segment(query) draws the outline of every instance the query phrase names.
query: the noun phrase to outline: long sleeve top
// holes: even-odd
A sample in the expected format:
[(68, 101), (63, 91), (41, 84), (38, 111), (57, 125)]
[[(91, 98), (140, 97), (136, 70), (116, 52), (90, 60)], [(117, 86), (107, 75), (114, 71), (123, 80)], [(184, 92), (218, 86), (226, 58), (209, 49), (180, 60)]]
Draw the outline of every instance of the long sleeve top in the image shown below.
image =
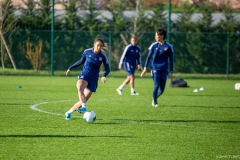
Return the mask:
[(105, 77), (110, 73), (110, 68), (108, 59), (106, 55), (101, 51), (100, 53), (96, 54), (93, 52), (93, 48), (89, 48), (84, 51), (80, 60), (79, 60), (67, 69), (71, 70), (83, 64), (83, 68), (82, 72), (95, 76), (99, 76), (100, 68), (101, 64), (103, 63), (105, 70), (105, 71), (102, 76)]
[(168, 61), (170, 64), (170, 71), (173, 71), (173, 48), (171, 44), (165, 41), (162, 45), (158, 42), (152, 43), (150, 47), (149, 48), (148, 55), (146, 59), (146, 61), (144, 67), (147, 67), (149, 63), (151, 58), (152, 58), (151, 68), (154, 70), (168, 70)]

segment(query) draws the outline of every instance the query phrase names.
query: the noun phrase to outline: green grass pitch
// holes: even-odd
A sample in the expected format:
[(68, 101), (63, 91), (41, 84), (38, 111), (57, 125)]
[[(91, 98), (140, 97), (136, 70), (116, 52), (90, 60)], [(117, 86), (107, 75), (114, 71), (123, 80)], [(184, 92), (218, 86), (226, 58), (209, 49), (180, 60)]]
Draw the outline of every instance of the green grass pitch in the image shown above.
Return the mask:
[[(87, 105), (89, 110), (93, 110), (97, 115), (96, 123), (90, 124), (83, 122), (82, 115), (78, 113), (73, 113), (70, 121), (65, 120), (64, 113), (71, 108), (74, 103), (78, 101), (76, 86), (77, 76), (66, 77), (62, 76), (58, 77), (6, 76), (0, 76), (0, 151), (0, 159), (52, 159), (73, 159), (136, 160), (164, 159), (169, 160), (174, 159), (225, 159), (240, 158), (240, 91), (234, 90), (234, 84), (238, 82), (237, 80), (190, 79), (184, 79), (189, 83), (190, 88), (170, 88), (168, 79), (165, 92), (159, 99), (159, 107), (155, 108), (151, 106), (151, 96), (153, 85), (152, 79), (148, 75), (144, 78), (136, 77), (135, 84), (136, 91), (141, 94), (138, 96), (131, 96), (129, 85), (124, 89), (122, 97), (115, 90), (123, 81), (125, 77), (109, 77), (106, 84), (99, 83), (97, 92), (93, 94)], [(193, 90), (204, 86), (204, 91), (194, 93)], [(23, 88), (16, 88), (19, 84)]]

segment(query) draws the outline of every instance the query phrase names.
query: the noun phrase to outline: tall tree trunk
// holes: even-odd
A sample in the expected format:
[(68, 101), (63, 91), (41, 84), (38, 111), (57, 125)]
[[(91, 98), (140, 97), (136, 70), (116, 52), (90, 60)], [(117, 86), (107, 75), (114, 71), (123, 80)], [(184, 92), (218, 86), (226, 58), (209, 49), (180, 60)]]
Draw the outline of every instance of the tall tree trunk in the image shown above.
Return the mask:
[(2, 68), (4, 69), (5, 68), (4, 61), (4, 50), (2, 40), (1, 41), (1, 58)]
[(6, 49), (10, 59), (15, 70), (16, 70), (16, 66), (13, 59), (9, 49), (6, 42), (2, 32), (0, 29), (0, 38), (2, 39), (3, 45), (4, 45)]

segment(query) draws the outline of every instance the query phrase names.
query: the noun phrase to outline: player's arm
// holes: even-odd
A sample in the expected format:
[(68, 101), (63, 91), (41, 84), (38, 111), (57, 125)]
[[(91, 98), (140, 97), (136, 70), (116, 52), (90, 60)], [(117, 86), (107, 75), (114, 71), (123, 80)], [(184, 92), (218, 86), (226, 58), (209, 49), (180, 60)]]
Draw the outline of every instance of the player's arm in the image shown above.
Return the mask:
[(146, 73), (147, 69), (145, 66), (140, 76), (142, 77), (145, 73)]
[(138, 65), (137, 66), (138, 70), (142, 70), (141, 63), (141, 55), (140, 50), (139, 48), (139, 53), (137, 59), (137, 63)]
[(171, 45), (169, 60), (170, 66), (170, 74), (169, 75), (172, 82), (173, 79), (173, 51), (174, 51)]
[(124, 51), (121, 57), (118, 68), (121, 69), (122, 69), (122, 65), (125, 58), (125, 56), (129, 47), (128, 45), (127, 47), (125, 47)]
[(106, 56), (105, 57), (103, 61), (103, 63), (105, 70), (105, 71), (102, 76), (101, 81), (103, 83), (105, 83), (107, 79), (106, 78), (110, 72), (110, 67), (109, 62)]
[(153, 53), (154, 53), (150, 48), (148, 54), (148, 55), (145, 62), (144, 68), (141, 74), (141, 78), (147, 71), (147, 68)]
[(71, 66), (67, 69), (66, 74), (67, 75), (70, 73), (73, 68), (76, 68), (81, 65), (86, 61), (86, 58), (84, 54), (83, 54), (81, 59), (76, 62)]
[(141, 72), (142, 68), (141, 65), (139, 63), (137, 66), (139, 71), (140, 70)]

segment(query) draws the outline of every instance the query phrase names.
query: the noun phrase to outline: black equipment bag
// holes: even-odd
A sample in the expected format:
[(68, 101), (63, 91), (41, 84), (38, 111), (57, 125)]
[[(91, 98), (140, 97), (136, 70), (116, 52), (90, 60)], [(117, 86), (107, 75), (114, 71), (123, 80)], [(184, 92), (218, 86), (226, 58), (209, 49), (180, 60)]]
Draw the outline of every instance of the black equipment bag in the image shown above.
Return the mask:
[(184, 79), (180, 78), (174, 80), (170, 83), (170, 87), (189, 87), (187, 83)]

